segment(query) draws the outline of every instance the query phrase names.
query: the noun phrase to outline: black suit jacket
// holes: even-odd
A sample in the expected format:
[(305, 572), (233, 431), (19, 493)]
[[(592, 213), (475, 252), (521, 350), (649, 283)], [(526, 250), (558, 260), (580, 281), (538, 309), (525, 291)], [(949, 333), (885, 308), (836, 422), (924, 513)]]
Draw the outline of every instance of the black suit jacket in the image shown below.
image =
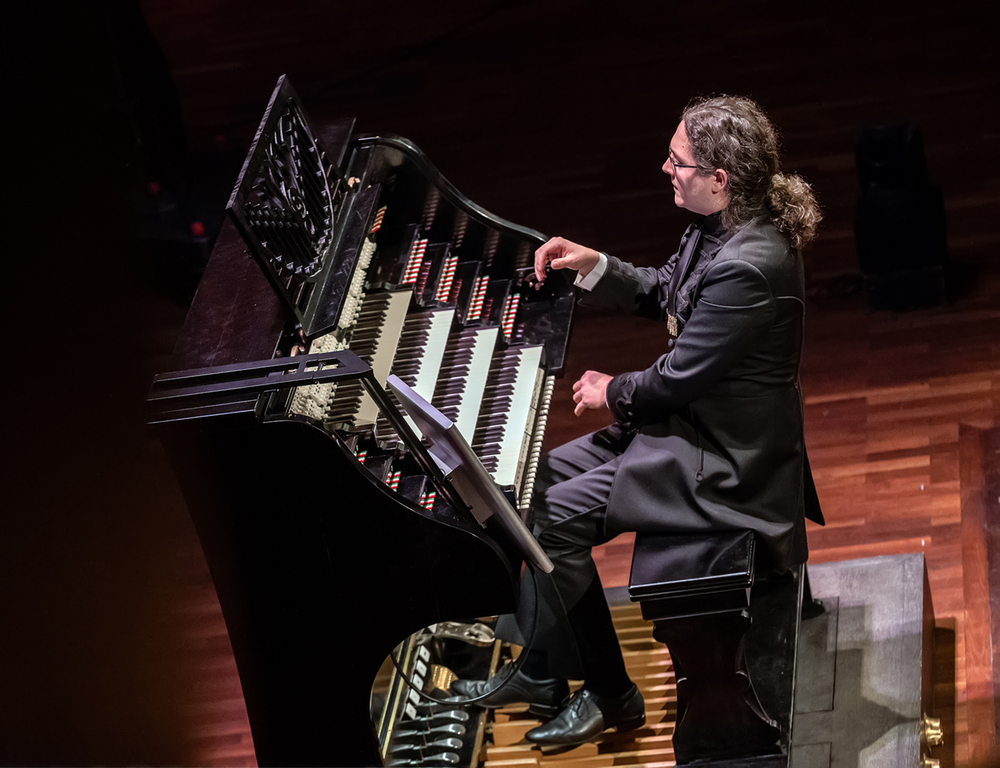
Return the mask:
[[(743, 528), (756, 530), (775, 567), (782, 571), (807, 559), (804, 515), (822, 522), (805, 452), (798, 374), (803, 324), (803, 274), (801, 258), (765, 215), (752, 221), (729, 238), (708, 238), (705, 250), (686, 287), (680, 331), (672, 348), (647, 369), (615, 376), (607, 390), (608, 405), (619, 422), (637, 433), (625, 450), (609, 497), (606, 525), (609, 534), (627, 530), (682, 532)], [(662, 269), (638, 268), (609, 256), (608, 268), (587, 298), (587, 303), (617, 306), (629, 312), (660, 318), (667, 303), (667, 286), (675, 259)]]

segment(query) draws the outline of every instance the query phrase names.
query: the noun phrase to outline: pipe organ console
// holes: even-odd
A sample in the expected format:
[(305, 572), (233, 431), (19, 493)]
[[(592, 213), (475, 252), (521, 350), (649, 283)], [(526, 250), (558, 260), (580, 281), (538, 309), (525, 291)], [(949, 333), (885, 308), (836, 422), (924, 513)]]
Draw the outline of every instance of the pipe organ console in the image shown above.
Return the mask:
[(451, 675), (490, 662), (491, 630), (474, 618), (514, 610), (524, 554), (514, 538), (492, 518), (482, 524), (427, 451), (384, 383), (392, 373), (456, 424), (514, 508), (525, 520), (554, 380), (562, 371), (574, 304), (572, 284), (558, 272), (538, 291), (531, 284), (533, 253), (544, 236), (491, 215), (456, 191), (412, 143), (396, 136), (354, 135), (352, 120), (314, 128), (285, 77), (278, 82), (229, 204), (229, 218), (218, 240), (178, 341), (170, 371), (155, 378), (150, 394), (151, 420), (170, 456), (212, 572), (239, 669), (258, 762), (262, 765), (473, 765), (477, 725), (463, 709), (426, 702), (398, 676), (402, 668), (418, 687), (446, 690)]

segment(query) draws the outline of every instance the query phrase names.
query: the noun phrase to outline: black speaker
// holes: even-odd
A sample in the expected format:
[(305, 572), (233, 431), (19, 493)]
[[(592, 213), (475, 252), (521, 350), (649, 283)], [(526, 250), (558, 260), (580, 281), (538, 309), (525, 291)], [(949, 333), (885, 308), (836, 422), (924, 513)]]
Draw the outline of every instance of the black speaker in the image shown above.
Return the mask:
[(927, 185), (927, 172), (923, 139), (919, 128), (911, 123), (899, 123), (868, 126), (859, 132), (856, 143), (856, 158), (859, 180), (862, 192), (873, 188), (886, 189), (915, 188)]
[(860, 265), (869, 299), (870, 309), (905, 309), (942, 303), (947, 300), (946, 269), (947, 260), (946, 227), (942, 191), (939, 187), (928, 184), (922, 135), (918, 127), (909, 123), (869, 125), (857, 134), (856, 156), (860, 193), (855, 216), (855, 236)]

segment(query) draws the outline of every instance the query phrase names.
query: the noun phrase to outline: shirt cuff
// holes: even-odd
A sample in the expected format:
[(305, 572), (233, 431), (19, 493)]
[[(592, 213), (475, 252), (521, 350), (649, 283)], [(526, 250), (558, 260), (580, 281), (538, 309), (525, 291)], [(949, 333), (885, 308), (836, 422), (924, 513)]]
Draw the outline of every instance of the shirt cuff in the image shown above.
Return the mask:
[(574, 284), (584, 290), (589, 291), (594, 287), (607, 270), (608, 262), (608, 256), (602, 252), (599, 255), (599, 261), (591, 271), (586, 276), (582, 277), (578, 273)]

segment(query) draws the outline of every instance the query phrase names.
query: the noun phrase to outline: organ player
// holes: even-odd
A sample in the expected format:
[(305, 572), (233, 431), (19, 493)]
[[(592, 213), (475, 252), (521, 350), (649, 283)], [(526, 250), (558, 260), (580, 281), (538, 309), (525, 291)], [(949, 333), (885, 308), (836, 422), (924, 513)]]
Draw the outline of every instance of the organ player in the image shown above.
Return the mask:
[[(535, 252), (535, 276), (543, 282), (547, 269), (574, 269), (588, 305), (612, 306), (668, 325), (673, 342), (647, 369), (611, 375), (589, 369), (574, 385), (575, 414), (591, 409), (609, 409), (614, 425), (556, 448), (542, 462), (533, 500), (535, 534), (556, 567), (553, 573), (523, 579), (519, 614), (502, 618), (497, 633), (521, 644), (532, 630), (535, 583), (540, 604), (534, 638), (519, 670), (509, 664), (488, 681), (456, 681), (452, 689), (462, 696), (482, 696), (490, 708), (522, 701), (547, 721), (525, 734), (528, 740), (544, 745), (572, 745), (591, 740), (610, 727), (628, 731), (645, 723), (643, 698), (628, 675), (590, 549), (629, 529), (681, 533), (753, 528), (772, 566), (780, 572), (807, 559), (804, 517), (820, 520), (805, 455), (801, 398), (797, 382), (803, 322), (803, 273), (801, 249), (814, 238), (821, 213), (806, 181), (780, 171), (777, 131), (758, 104), (743, 97), (721, 96), (693, 101), (684, 109), (662, 168), (672, 184), (675, 204), (698, 215), (683, 235), (678, 251), (660, 268), (639, 268), (562, 238), (552, 238)], [(583, 680), (583, 686), (569, 698), (569, 680)]]

